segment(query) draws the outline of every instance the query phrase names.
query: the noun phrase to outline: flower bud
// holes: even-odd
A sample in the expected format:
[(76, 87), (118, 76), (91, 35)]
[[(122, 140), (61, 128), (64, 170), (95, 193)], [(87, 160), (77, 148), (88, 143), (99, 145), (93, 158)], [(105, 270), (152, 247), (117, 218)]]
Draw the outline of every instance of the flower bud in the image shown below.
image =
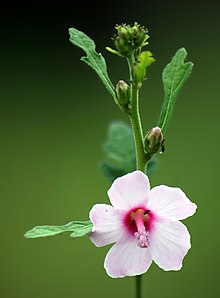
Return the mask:
[(157, 126), (153, 128), (146, 134), (144, 141), (145, 149), (148, 153), (153, 154), (157, 152), (161, 148), (163, 140), (163, 135), (160, 127)]
[(128, 57), (130, 53), (131, 49), (130, 51), (130, 45), (127, 43), (126, 38), (121, 37), (123, 36), (117, 36), (116, 38), (115, 36), (114, 43), (116, 48), (118, 52), (121, 56)]
[(130, 100), (130, 88), (127, 83), (120, 79), (116, 86), (117, 103), (123, 111), (128, 111), (130, 107), (129, 108)]
[(119, 81), (116, 86), (116, 93), (118, 101), (119, 104), (124, 105), (128, 105), (126, 104), (130, 103), (130, 88), (127, 83), (122, 80), (119, 80)]

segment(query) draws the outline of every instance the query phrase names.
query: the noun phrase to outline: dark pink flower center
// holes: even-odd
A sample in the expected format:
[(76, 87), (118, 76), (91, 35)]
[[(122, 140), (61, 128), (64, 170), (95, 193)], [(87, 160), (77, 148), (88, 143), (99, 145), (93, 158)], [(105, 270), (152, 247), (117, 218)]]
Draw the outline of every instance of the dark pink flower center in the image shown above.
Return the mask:
[(137, 240), (138, 245), (142, 248), (147, 248), (149, 245), (149, 232), (151, 228), (152, 222), (152, 218), (153, 214), (148, 210), (145, 208), (139, 207), (141, 208), (136, 208), (128, 212), (125, 218), (125, 223), (126, 227), (131, 234), (134, 235)]

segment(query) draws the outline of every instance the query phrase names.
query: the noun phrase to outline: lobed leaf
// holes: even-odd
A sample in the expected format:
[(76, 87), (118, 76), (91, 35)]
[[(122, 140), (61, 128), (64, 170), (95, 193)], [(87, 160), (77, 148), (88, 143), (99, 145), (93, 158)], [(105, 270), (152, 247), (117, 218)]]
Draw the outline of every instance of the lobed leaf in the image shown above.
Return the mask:
[(25, 233), (24, 237), (27, 238), (36, 238), (52, 236), (56, 235), (61, 234), (64, 232), (72, 232), (70, 237), (81, 237), (91, 232), (92, 230), (93, 224), (89, 221), (73, 221), (64, 225), (54, 226), (56, 225), (51, 225), (37, 226), (30, 230)]
[(143, 51), (138, 58), (138, 63), (135, 69), (135, 74), (134, 78), (135, 84), (136, 82), (139, 88), (140, 88), (142, 84), (142, 81), (145, 79), (146, 75), (146, 71), (147, 67), (148, 67), (156, 60), (152, 57), (152, 53), (149, 51)]
[(83, 61), (91, 67), (97, 74), (107, 89), (114, 98), (115, 98), (115, 89), (108, 75), (107, 70), (107, 66), (104, 57), (100, 54), (102, 53), (97, 53), (95, 49), (96, 47), (94, 41), (84, 33), (74, 28), (69, 28), (70, 40), (71, 43), (85, 51), (87, 55), (86, 57), (82, 57), (81, 60)]
[(164, 132), (167, 126), (168, 121), (171, 116), (176, 99), (183, 85), (190, 75), (193, 67), (193, 63), (189, 62), (185, 63), (184, 61), (187, 55), (185, 48), (180, 48), (176, 53), (169, 64), (165, 67), (162, 74), (162, 78), (164, 86), (164, 92), (165, 94), (163, 106), (161, 112), (159, 119), (158, 125), (162, 130)]

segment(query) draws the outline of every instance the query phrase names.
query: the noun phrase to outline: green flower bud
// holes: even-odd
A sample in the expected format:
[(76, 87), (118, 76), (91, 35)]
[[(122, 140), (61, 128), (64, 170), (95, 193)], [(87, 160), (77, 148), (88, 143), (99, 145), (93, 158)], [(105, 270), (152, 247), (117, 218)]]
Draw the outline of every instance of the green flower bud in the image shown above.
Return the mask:
[(122, 80), (119, 80), (119, 81), (116, 86), (116, 90), (117, 98), (121, 104), (128, 104), (130, 101), (130, 88), (127, 83)]
[(127, 39), (120, 36), (118, 36), (114, 39), (114, 43), (117, 50), (120, 54), (121, 55), (125, 57), (129, 56), (129, 54), (131, 50), (130, 51), (130, 46), (128, 42), (125, 40)]
[(116, 28), (118, 31), (118, 35), (122, 38), (127, 39), (127, 36), (128, 32), (125, 26), (123, 25), (119, 26), (116, 26)]
[(145, 149), (148, 153), (153, 154), (157, 152), (161, 147), (163, 143), (164, 138), (160, 127), (157, 126), (157, 127), (152, 128), (146, 135), (144, 141)]
[(127, 83), (120, 79), (116, 86), (117, 103), (123, 111), (128, 112), (130, 108), (130, 88)]

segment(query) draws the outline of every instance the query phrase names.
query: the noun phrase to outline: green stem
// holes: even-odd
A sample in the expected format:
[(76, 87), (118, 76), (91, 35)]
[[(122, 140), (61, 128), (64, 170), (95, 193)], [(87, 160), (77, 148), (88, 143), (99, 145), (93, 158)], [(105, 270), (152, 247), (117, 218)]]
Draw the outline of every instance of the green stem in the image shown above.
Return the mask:
[(139, 97), (138, 99), (139, 94), (138, 89), (134, 86), (133, 85), (131, 89), (132, 97), (132, 101), (131, 105), (132, 105), (130, 117), (130, 119), (133, 131), (135, 143), (136, 153), (136, 166), (137, 170), (143, 171), (145, 173), (146, 164), (147, 160), (146, 159), (146, 155), (144, 151), (143, 136), (143, 134), (141, 122), (139, 108)]
[[(145, 153), (144, 148), (143, 132), (142, 127), (139, 108), (139, 92), (138, 88), (134, 85), (133, 80), (133, 76), (132, 71), (135, 60), (134, 55), (132, 55), (132, 56), (128, 58), (128, 62), (130, 74), (131, 102), (131, 112), (129, 115), (133, 131), (134, 138), (135, 142), (136, 154), (136, 166), (137, 170), (139, 170), (145, 173), (147, 161), (149, 160), (148, 155)], [(139, 276), (136, 276), (136, 298), (141, 298), (142, 296), (142, 284), (141, 275), (137, 275)]]
[(136, 166), (137, 170), (139, 170), (145, 173), (145, 170), (147, 162), (148, 161), (147, 156), (144, 150), (143, 135), (142, 127), (141, 123), (139, 107), (139, 91), (137, 87), (133, 84), (132, 70), (132, 66), (134, 63), (134, 57), (129, 57), (128, 59), (128, 63), (130, 72), (130, 76), (131, 86), (130, 85), (131, 91), (131, 108), (130, 119), (133, 131), (135, 143), (136, 153)]
[(137, 277), (136, 275), (136, 298), (141, 298), (142, 296), (142, 282), (141, 284), (142, 279), (142, 275), (138, 275)]

